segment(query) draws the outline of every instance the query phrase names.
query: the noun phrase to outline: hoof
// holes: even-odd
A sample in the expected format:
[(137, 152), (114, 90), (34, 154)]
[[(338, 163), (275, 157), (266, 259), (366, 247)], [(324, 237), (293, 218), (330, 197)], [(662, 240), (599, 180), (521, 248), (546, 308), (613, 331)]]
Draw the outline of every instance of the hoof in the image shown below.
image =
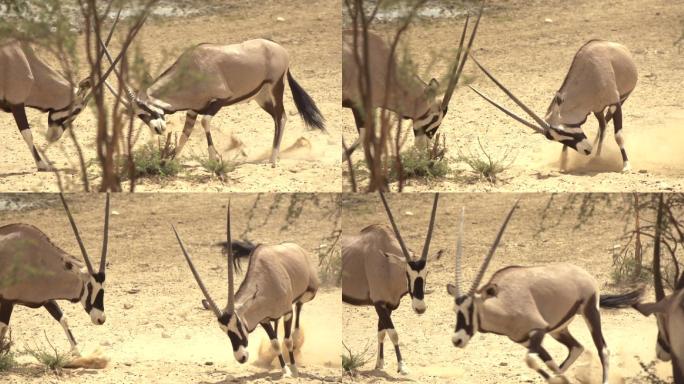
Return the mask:
[(401, 374), (402, 375), (408, 375), (409, 373), (409, 371), (403, 362), (399, 363), (399, 364), (397, 372)]
[(284, 366), (283, 369), (282, 378), (289, 378), (293, 377), (292, 373), (289, 367), (288, 366)]
[(291, 365), (289, 366), (291, 371), (292, 377), (298, 377), (299, 375), (298, 369), (297, 369), (296, 365)]
[(631, 166), (629, 162), (625, 162), (623, 166), (622, 173), (630, 173), (631, 171)]
[(54, 170), (53, 167), (50, 166), (46, 164), (42, 163), (43, 164), (38, 164), (37, 167), (38, 172), (51, 172)]
[(375, 366), (375, 370), (382, 370), (384, 367), (384, 360), (382, 359), (378, 359)]
[(70, 352), (70, 354), (72, 357), (76, 357), (77, 358), (82, 356), (77, 348), (72, 348)]

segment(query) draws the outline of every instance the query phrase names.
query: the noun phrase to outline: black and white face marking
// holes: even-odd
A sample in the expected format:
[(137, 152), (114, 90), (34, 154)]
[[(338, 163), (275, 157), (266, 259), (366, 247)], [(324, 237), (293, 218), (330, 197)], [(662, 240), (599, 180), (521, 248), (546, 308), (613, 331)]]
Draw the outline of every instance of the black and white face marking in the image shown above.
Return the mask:
[(218, 320), (220, 326), (223, 332), (227, 334), (231, 342), (235, 359), (241, 364), (243, 364), (249, 360), (249, 352), (247, 351), (248, 341), (248, 333), (246, 328), (240, 318), (236, 313), (231, 314), (225, 313)]
[(409, 293), (412, 299), (412, 307), (415, 312), (419, 314), (423, 314), (427, 308), (424, 300), (427, 272), (425, 260), (420, 260), (416, 261), (413, 261), (406, 263), (406, 270)]
[(424, 137), (428, 139), (432, 139), (440, 126), (444, 116), (444, 112), (438, 107), (441, 102), (434, 105), (423, 115), (413, 120), (413, 126), (414, 136), (418, 139)]
[(463, 295), (455, 298), (456, 290), (454, 285), (448, 283), (447, 288), (448, 293), (454, 298), (454, 310), (456, 317), (456, 323), (452, 340), (455, 347), (461, 348), (465, 348), (469, 341), (475, 333), (477, 328), (477, 318), (475, 314), (474, 296), (470, 295)]
[(85, 286), (85, 289), (81, 298), (81, 302), (84, 308), (91, 318), (92, 323), (98, 325), (104, 324), (106, 317), (104, 311), (104, 291), (105, 273), (98, 273), (91, 275)]
[(551, 126), (544, 132), (547, 139), (559, 142), (575, 150), (579, 153), (585, 155), (590, 155), (592, 151), (592, 147), (581, 127), (566, 127), (562, 126), (554, 127)]
[(70, 124), (80, 113), (83, 109), (83, 104), (77, 104), (72, 107), (68, 107), (65, 109), (54, 111), (50, 111), (48, 114), (48, 130), (46, 136), (48, 142), (52, 143), (60, 139), (64, 132), (68, 124)]
[(151, 104), (139, 101), (136, 101), (137, 109), (137, 115), (155, 134), (161, 134), (166, 130), (165, 114), (164, 110)]

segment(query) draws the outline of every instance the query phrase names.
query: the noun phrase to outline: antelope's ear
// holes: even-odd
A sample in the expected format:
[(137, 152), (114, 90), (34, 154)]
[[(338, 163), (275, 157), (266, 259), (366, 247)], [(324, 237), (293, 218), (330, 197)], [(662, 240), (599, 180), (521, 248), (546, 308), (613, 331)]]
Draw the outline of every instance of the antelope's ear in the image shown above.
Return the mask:
[(425, 90), (425, 94), (429, 97), (432, 98), (436, 97), (439, 87), (439, 82), (434, 78), (432, 78), (428, 84)]
[(395, 264), (407, 265), (406, 264), (406, 260), (402, 257), (394, 254), (381, 251), (379, 252), (386, 258), (388, 262)]
[(455, 298), (456, 296), (456, 289), (455, 285), (449, 283), (449, 284), (446, 285), (447, 291), (449, 295)]
[(640, 312), (643, 316), (649, 316), (655, 313), (663, 313), (666, 311), (669, 304), (670, 297), (665, 297), (660, 301), (656, 303), (638, 303), (633, 305), (633, 308)]
[(90, 77), (87, 77), (79, 82), (78, 87), (80, 92), (82, 90), (91, 88), (92, 84)]

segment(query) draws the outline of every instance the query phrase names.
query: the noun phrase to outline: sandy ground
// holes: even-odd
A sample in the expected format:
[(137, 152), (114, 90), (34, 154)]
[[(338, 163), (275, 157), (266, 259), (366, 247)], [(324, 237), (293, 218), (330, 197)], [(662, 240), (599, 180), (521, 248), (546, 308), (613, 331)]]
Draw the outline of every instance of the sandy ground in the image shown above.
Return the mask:
[[(664, 191), (684, 189), (684, 158), (680, 149), (684, 143), (684, 98), (680, 89), (684, 78), (684, 53), (672, 43), (681, 35), (684, 3), (664, 0), (615, 0), (605, 7), (597, 7), (595, 1), (581, 0), (569, 2), (554, 0), (549, 1), (493, 0), (488, 3), (474, 47), (478, 60), (522, 100), (542, 116), (565, 76), (575, 53), (586, 41), (597, 38), (619, 42), (631, 49), (639, 71), (639, 83), (624, 107), (624, 137), (633, 172), (625, 174), (620, 173), (622, 165), (619, 150), (614, 140), (612, 124), (608, 127), (602, 157), (583, 157), (571, 151), (569, 173), (559, 173), (561, 145), (549, 141), (510, 119), (467, 88), (457, 89), (439, 132), (446, 136), (450, 157), (480, 153), (477, 142), (479, 137), (485, 149), (498, 160), (510, 150), (510, 168), (501, 174), (496, 185), (477, 178), (464, 163), (451, 163), (452, 173), (445, 179), (428, 182), (422, 180), (410, 181), (405, 191), (443, 190), (456, 191)], [(464, 18), (420, 19), (407, 31), (406, 40), (423, 79), (443, 78), (446, 73), (448, 52), (457, 46)], [(524, 116), (473, 64), (467, 63), (464, 73), (467, 79), (474, 77), (474, 86)], [(355, 139), (356, 131), (351, 111), (346, 110), (343, 120), (343, 134), (348, 143)], [(592, 115), (583, 127), (592, 143), (599, 125)], [(396, 23), (383, 23), (374, 28), (386, 33), (396, 28)], [(428, 68), (434, 57), (440, 58), (433, 67)], [(360, 151), (354, 157), (355, 162), (363, 159)], [(407, 145), (412, 145), (413, 138), (409, 137)]]
[[(270, 155), (274, 129), (271, 117), (254, 102), (232, 106), (221, 111), (212, 121), (212, 134), (219, 153), (225, 154), (232, 133), (245, 144), (248, 157), (238, 159), (239, 164), (235, 170), (227, 174), (227, 180), (223, 182), (204, 170), (193, 157), (207, 157), (206, 139), (199, 120), (183, 154), (184, 169), (178, 177), (165, 180), (145, 180), (137, 187), (138, 191), (206, 191), (275, 192), (339, 191), (341, 187), (339, 160), (341, 156), (339, 120), (340, 103), (339, 86), (341, 80), (339, 59), (340, 45), (339, 35), (340, 7), (338, 1), (318, 0), (306, 3), (294, 0), (242, 1), (224, 1), (220, 8), (215, 1), (205, 6), (222, 11), (203, 12), (196, 16), (152, 18), (136, 39), (145, 59), (150, 62), (153, 76), (160, 74), (186, 47), (205, 42), (232, 44), (255, 38), (267, 38), (276, 41), (289, 51), (292, 74), (315, 101), (327, 120), (329, 135), (307, 130), (297, 113), (288, 85), (286, 86), (285, 107), (288, 119), (280, 151), (289, 148), (302, 137), (305, 145), (283, 154), (277, 168), (273, 169), (263, 158)], [(7, 135), (0, 147), (3, 157), (0, 163), (0, 191), (50, 191), (56, 189), (53, 174), (36, 172), (34, 163), (10, 114), (2, 113), (0, 117), (0, 127)], [(47, 150), (48, 157), (61, 170), (73, 174), (78, 165), (74, 145), (65, 135), (60, 142)], [(79, 140), (85, 148), (85, 159), (95, 161), (95, 120), (91, 111), (85, 111), (74, 123)], [(37, 145), (44, 148), (47, 116), (32, 110), (28, 115)], [(167, 130), (181, 135), (185, 116), (183, 112), (167, 117)], [(148, 128), (142, 127), (139, 146), (151, 139), (152, 135)], [(99, 172), (94, 166), (91, 170), (96, 185)], [(116, 40), (112, 42), (113, 53), (118, 51)], [(202, 2), (195, 2), (195, 7), (201, 10)], [(77, 175), (72, 175), (76, 184)]]
[[(426, 296), (427, 311), (421, 316), (414, 313), (407, 295), (392, 317), (399, 336), (401, 351), (410, 372), (407, 377), (396, 373), (397, 364), (391, 342), (385, 341), (385, 371), (374, 371), (377, 343), (377, 317), (372, 307), (343, 306), (343, 341), (357, 353), (369, 345), (370, 362), (361, 369), (357, 382), (406, 381), (442, 383), (544, 383), (543, 379), (525, 365), (525, 349), (505, 337), (492, 334), (476, 334), (465, 349), (457, 349), (450, 343), (455, 321), (452, 297), (447, 294), (445, 284), (453, 282), (457, 218), (462, 205), (466, 207), (463, 269), (465, 284), (469, 286), (504, 217), (517, 197), (522, 197), (519, 210), (515, 213), (483, 281), (501, 267), (509, 265), (537, 265), (555, 262), (569, 262), (587, 269), (598, 281), (603, 293), (620, 293), (630, 288), (611, 286), (612, 261), (611, 253), (626, 224), (633, 222), (616, 213), (623, 199), (615, 194), (611, 197), (613, 209), (599, 203), (594, 217), (577, 229), (577, 207), (561, 216), (561, 208), (570, 195), (558, 196), (547, 212), (543, 212), (550, 195), (530, 194), (519, 196), (512, 194), (450, 194), (441, 196), (431, 251), (443, 249), (448, 252), (438, 260), (429, 259)], [(641, 370), (637, 358), (647, 363), (655, 359), (656, 324), (654, 319), (646, 318), (631, 309), (601, 311), (604, 335), (611, 353), (610, 383), (626, 383), (626, 379), (638, 376)], [(389, 201), (408, 246), (418, 253), (423, 243), (432, 195), (414, 195), (408, 196), (392, 195)], [(372, 223), (386, 223), (385, 214), (377, 196), (346, 195), (343, 205), (343, 228), (345, 233), (353, 233)], [(572, 333), (585, 347), (585, 351), (568, 372), (572, 383), (600, 383), (601, 370), (597, 354), (584, 320), (578, 316), (570, 327)], [(566, 349), (549, 337), (543, 344), (559, 363), (566, 357)], [(658, 363), (656, 369), (663, 379), (671, 374), (671, 369), (666, 363)]]
[[(45, 372), (29, 357), (21, 357), (22, 366), (0, 376), (3, 383), (56, 382), (83, 383), (189, 383), (264, 382), (280, 379), (280, 368), (265, 369), (254, 365), (259, 345), (266, 337), (262, 329), (256, 329), (249, 339), (250, 362), (240, 366), (234, 359), (229, 339), (220, 331), (213, 316), (200, 306), (201, 294), (181, 254), (170, 227), (170, 223), (175, 223), (218, 305), (225, 303), (226, 265), (213, 243), (225, 238), (225, 206), (228, 196), (219, 194), (166, 194), (113, 196), (105, 307), (108, 321), (102, 326), (93, 326), (80, 304), (61, 303), (83, 354), (87, 355), (96, 350), (111, 360), (105, 370), (67, 370), (61, 377)], [(302, 352), (301, 381), (333, 381), (339, 379), (340, 365), (341, 314), (340, 289), (322, 288), (315, 299), (303, 307), (302, 318), (305, 340)], [(315, 253), (322, 241), (334, 228), (333, 222), (326, 219), (335, 208), (330, 198), (321, 196), (320, 208), (305, 208), (304, 216), (282, 231), (287, 204), (277, 208), (267, 222), (252, 229), (247, 236), (251, 239), (270, 243), (293, 240), (312, 253), (312, 262), (317, 265)], [(81, 256), (56, 196), (24, 195), (15, 200), (22, 204), (29, 202), (38, 205), (18, 211), (3, 210), (0, 214), (2, 224), (21, 222), (33, 224), (45, 231), (54, 242), (68, 252)], [(69, 345), (59, 324), (52, 319), (45, 310), (16, 307), (11, 322), (16, 350), (46, 344), (44, 332), (60, 351), (68, 351)], [(69, 197), (71, 207), (82, 232), (86, 246), (94, 256), (99, 254), (104, 196)], [(258, 208), (250, 211), (254, 195), (240, 195), (232, 198), (234, 233), (239, 234), (246, 230), (248, 213), (254, 213), (253, 221), (262, 224), (273, 197), (263, 197)]]

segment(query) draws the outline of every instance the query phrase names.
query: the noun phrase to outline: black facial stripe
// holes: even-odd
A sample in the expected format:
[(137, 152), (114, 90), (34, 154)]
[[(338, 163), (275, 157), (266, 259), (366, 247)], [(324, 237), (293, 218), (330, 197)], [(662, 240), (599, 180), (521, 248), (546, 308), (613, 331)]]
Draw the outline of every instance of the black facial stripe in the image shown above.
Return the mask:
[(424, 130), (424, 131), (433, 124), (439, 120), (439, 115), (435, 115), (430, 121), (430, 122), (421, 126), (416, 129), (418, 130)]
[(92, 307), (101, 311), (104, 311), (104, 303), (103, 305), (104, 299), (104, 289), (100, 289), (95, 298), (95, 300), (92, 306)]
[(87, 286), (86, 291), (87, 295), (85, 303), (85, 308), (86, 312), (90, 312), (91, 308), (92, 310), (91, 297), (93, 288), (91, 283), (87, 283)]
[(470, 336), (474, 335), (473, 329), (474, 325), (473, 320), (473, 305), (471, 304), (468, 309), (468, 314), (469, 320), (466, 324), (466, 315), (460, 310), (458, 311), (457, 316), (456, 331), (463, 330)]
[(411, 269), (412, 270), (418, 272), (422, 271), (425, 268), (426, 264), (426, 260), (418, 260), (416, 261), (412, 261), (408, 262), (408, 264)]
[(162, 117), (162, 115), (148, 107), (146, 104), (142, 103), (138, 103), (138, 107), (149, 114), (149, 115), (155, 119), (163, 118)]
[(416, 277), (414, 284), (412, 297), (413, 297), (419, 300), (423, 300), (424, 296), (424, 281), (422, 277), (418, 277), (417, 279)]
[(240, 337), (236, 334), (231, 331), (228, 331), (228, 336), (231, 342), (232, 347), (234, 352), (236, 352), (239, 348), (242, 343)]
[(99, 272), (97, 273), (92, 275), (93, 279), (97, 282), (101, 284), (103, 284), (105, 281), (105, 273), (101, 272)]

